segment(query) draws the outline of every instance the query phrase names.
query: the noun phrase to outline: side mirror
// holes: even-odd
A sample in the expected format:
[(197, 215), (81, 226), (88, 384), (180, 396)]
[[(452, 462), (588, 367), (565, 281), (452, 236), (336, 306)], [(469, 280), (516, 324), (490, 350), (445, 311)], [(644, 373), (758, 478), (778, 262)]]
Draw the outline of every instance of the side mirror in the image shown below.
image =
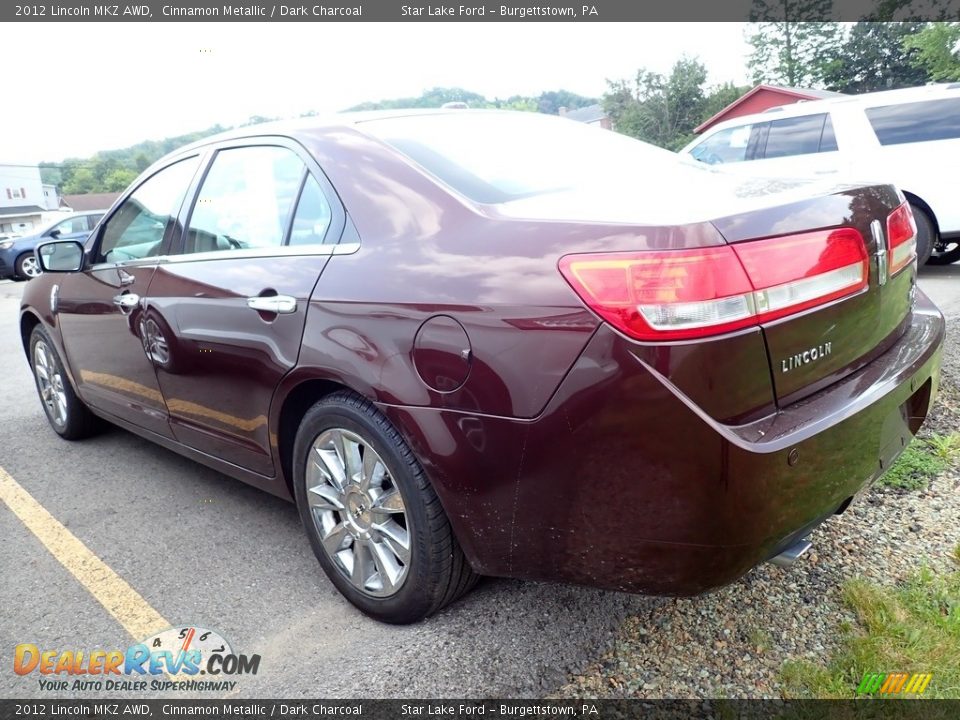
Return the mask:
[(58, 229), (52, 229), (48, 234), (48, 236), (55, 239), (59, 237), (61, 235), (61, 231)]
[(37, 247), (35, 253), (40, 267), (43, 272), (77, 272), (83, 267), (84, 246), (79, 242), (71, 240), (45, 242)]

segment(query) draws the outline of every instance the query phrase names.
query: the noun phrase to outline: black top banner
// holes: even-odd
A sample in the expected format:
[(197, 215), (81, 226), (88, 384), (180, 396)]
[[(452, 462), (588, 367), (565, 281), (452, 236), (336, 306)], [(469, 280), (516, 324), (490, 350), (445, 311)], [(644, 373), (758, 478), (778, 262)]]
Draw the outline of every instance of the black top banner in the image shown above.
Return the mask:
[(960, 20), (960, 0), (728, 0), (487, 0), (307, 0), (303, 3), (193, 0), (152, 0), (115, 4), (78, 0), (56, 0), (52, 2), (4, 3), (0, 9), (0, 20), (8, 22), (70, 22), (83, 21), (136, 22), (289, 22), (386, 21), (409, 22), (445, 21), (466, 22), (532, 22), (689, 21), (853, 21)]

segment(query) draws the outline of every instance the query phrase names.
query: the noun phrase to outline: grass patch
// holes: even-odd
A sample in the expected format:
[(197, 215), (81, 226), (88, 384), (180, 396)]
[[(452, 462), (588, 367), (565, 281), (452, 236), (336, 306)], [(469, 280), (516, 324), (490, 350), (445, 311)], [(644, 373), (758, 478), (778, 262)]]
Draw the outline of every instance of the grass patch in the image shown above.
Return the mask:
[(926, 487), (930, 480), (945, 470), (957, 457), (960, 452), (960, 433), (953, 433), (949, 435), (934, 435), (926, 439), (914, 439), (889, 470), (878, 481), (878, 485), (909, 490), (917, 490)]
[(935, 456), (940, 458), (949, 463), (954, 461), (960, 453), (960, 433), (956, 432), (947, 435), (941, 435), (937, 434), (933, 435), (925, 441), (930, 450)]
[(769, 632), (761, 628), (753, 628), (749, 634), (749, 641), (756, 652), (761, 653), (769, 651), (773, 645), (773, 641)]
[[(849, 581), (844, 588), (844, 603), (856, 613), (856, 627), (841, 628), (841, 647), (824, 667), (804, 661), (786, 663), (781, 670), (785, 696), (803, 698), (853, 698), (865, 673), (882, 672), (932, 673), (933, 677), (922, 697), (960, 699), (960, 564), (957, 569), (940, 575), (924, 568), (905, 585), (893, 588), (880, 586), (863, 580)], [(960, 545), (952, 553), (960, 561)]]

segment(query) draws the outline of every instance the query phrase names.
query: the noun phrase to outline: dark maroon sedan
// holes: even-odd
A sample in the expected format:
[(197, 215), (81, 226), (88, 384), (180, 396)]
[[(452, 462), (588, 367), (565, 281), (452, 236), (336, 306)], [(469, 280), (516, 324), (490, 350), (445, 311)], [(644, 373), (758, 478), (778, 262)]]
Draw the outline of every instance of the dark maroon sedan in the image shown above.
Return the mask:
[(331, 581), (361, 610), (384, 621), (409, 622), (431, 614), (469, 589), (479, 575), (552, 579), (644, 593), (694, 595), (731, 582), (762, 561), (789, 563), (809, 547), (808, 534), (883, 473), (917, 432), (936, 394), (944, 321), (916, 286), (915, 225), (902, 195), (890, 184), (821, 186), (810, 181), (733, 178), (611, 132), (537, 114), (455, 110), (341, 117), (332, 122), (251, 127), (184, 148), (150, 167), (117, 202), (85, 244), (54, 241), (37, 251), (46, 273), (29, 283), (24, 296), (20, 332), (53, 430), (69, 440), (85, 437), (105, 419), (245, 482), (296, 501), (314, 551)]

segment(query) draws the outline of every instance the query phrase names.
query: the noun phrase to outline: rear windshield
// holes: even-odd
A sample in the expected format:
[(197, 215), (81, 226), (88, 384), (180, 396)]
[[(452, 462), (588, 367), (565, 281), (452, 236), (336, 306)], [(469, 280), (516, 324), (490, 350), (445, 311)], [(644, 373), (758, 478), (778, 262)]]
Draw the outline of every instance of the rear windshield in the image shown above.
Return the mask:
[(949, 98), (870, 108), (866, 109), (866, 114), (881, 144), (888, 145), (960, 138), (960, 98)]
[(397, 149), (447, 185), (468, 198), (481, 203), (501, 203), (543, 193), (566, 190), (601, 180), (609, 182), (619, 176), (640, 173), (655, 177), (658, 168), (675, 167), (679, 161), (675, 154), (608, 130), (566, 119), (534, 113), (454, 112), (363, 121), (362, 128)]

